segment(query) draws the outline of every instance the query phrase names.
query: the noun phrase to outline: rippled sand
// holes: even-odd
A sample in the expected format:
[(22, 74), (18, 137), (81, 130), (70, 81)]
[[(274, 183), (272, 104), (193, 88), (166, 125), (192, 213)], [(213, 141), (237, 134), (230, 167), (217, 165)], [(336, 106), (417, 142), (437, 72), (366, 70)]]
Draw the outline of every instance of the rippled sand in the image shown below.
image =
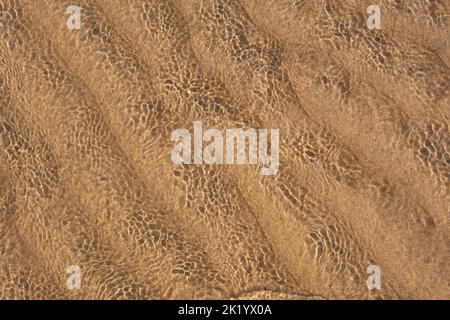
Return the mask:
[[(450, 3), (446, 0), (379, 0), (375, 1), (239, 0), (108, 1), (0, 0), (0, 299), (127, 299), (220, 298), (293, 299), (450, 298)], [(170, 159), (172, 130), (191, 127), (194, 120), (212, 128), (280, 128), (280, 172), (274, 176), (262, 176), (254, 165), (174, 165)], [(68, 30), (66, 8), (74, 3), (82, 8), (82, 30)], [(377, 3), (382, 9), (382, 30), (367, 30), (368, 5)], [(381, 271), (381, 290), (367, 289), (368, 265), (378, 265)], [(68, 289), (66, 269), (73, 264), (81, 269), (81, 289)]]

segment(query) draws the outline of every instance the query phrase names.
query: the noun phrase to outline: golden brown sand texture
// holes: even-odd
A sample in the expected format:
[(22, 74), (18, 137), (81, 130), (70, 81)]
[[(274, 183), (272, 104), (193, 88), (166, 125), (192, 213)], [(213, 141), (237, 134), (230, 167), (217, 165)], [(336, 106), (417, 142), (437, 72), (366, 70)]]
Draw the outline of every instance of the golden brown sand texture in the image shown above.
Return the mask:
[[(0, 299), (450, 299), (450, 2), (446, 0), (105, 0), (0, 0)], [(195, 121), (224, 132), (231, 128), (279, 129), (279, 169), (275, 174), (261, 175), (261, 164), (175, 164), (170, 157), (175, 144), (170, 135), (182, 127), (191, 131)], [(368, 6), (378, 5), (381, 10), (381, 29), (368, 29)], [(80, 7), (81, 28), (68, 28), (71, 4)]]

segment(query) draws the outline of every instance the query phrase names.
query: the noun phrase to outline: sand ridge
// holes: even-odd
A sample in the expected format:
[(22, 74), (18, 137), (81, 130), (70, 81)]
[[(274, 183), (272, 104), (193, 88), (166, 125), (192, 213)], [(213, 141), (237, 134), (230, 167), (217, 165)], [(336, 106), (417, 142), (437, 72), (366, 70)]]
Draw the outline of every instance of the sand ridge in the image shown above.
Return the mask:
[[(382, 10), (382, 30), (368, 30), (366, 24), (368, 1), (225, 0), (123, 0), (76, 1), (81, 10), (81, 29), (68, 31), (66, 9), (73, 1), (43, 1), (9, 0), (0, 3), (0, 299), (183, 299), (219, 298), (226, 299), (351, 299), (450, 298), (450, 191), (450, 135), (449, 3), (445, 1), (377, 1)], [(171, 161), (172, 131), (192, 127), (195, 121), (202, 121), (204, 127), (224, 130), (233, 128), (280, 129), (279, 171), (273, 175), (260, 175), (261, 165), (176, 165)], [(368, 265), (380, 266), (382, 290), (368, 290), (366, 283)], [(81, 288), (67, 289), (67, 267), (74, 265), (81, 270)]]

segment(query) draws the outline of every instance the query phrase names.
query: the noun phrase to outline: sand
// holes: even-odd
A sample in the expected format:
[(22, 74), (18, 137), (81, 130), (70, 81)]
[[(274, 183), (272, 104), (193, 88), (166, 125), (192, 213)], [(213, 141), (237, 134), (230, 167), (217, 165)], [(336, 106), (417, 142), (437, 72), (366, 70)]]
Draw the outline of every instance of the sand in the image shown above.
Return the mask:
[[(100, 0), (96, 1), (0, 0), (0, 299), (450, 299), (450, 5), (449, 1), (353, 0), (243, 0), (235, 1), (213, 0)], [(170, 157), (175, 143), (170, 134), (181, 127), (191, 131), (195, 121), (223, 132), (231, 128), (279, 129), (279, 168), (275, 174), (261, 175), (261, 164), (174, 164)], [(367, 28), (367, 8), (376, 3), (381, 9), (381, 30)], [(69, 30), (67, 7), (75, 4), (81, 8), (81, 27)]]

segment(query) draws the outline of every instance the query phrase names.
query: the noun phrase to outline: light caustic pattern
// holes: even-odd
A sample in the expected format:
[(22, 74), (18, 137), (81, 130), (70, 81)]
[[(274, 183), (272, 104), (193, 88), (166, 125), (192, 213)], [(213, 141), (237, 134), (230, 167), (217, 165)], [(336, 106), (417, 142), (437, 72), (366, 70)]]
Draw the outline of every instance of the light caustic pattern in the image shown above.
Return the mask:
[[(450, 5), (448, 1), (364, 0), (232, 0), (131, 0), (61, 1), (0, 0), (0, 299), (137, 299), (212, 298), (349, 299), (450, 298), (450, 137), (449, 132), (450, 106)], [(174, 145), (170, 134), (181, 128), (191, 128), (196, 121), (224, 133), (229, 129), (279, 129), (279, 164), (275, 174), (261, 175), (262, 164), (174, 164), (170, 158)]]

